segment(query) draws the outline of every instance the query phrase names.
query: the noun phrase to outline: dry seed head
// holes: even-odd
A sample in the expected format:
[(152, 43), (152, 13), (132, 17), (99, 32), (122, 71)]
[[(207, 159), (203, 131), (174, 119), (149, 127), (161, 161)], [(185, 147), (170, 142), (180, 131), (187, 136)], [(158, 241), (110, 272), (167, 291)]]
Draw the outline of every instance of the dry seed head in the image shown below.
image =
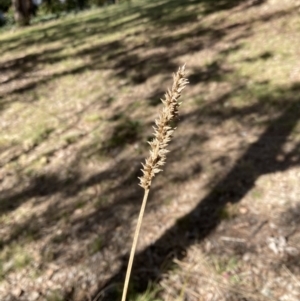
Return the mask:
[(172, 121), (178, 117), (178, 109), (181, 103), (178, 100), (180, 96), (182, 91), (188, 83), (188, 81), (185, 77), (185, 66), (178, 68), (177, 73), (173, 74), (173, 83), (172, 88), (167, 90), (163, 99), (161, 99), (163, 107), (158, 117), (155, 121), (154, 132), (154, 139), (149, 142), (151, 148), (149, 157), (145, 160), (145, 164), (142, 164), (143, 168), (142, 170), (143, 176), (139, 178), (140, 180), (140, 186), (146, 190), (150, 188), (152, 179), (155, 175), (157, 173), (161, 171), (161, 167), (165, 164), (166, 159), (166, 155), (169, 151), (166, 149), (171, 139), (173, 133), (175, 129), (172, 125)]

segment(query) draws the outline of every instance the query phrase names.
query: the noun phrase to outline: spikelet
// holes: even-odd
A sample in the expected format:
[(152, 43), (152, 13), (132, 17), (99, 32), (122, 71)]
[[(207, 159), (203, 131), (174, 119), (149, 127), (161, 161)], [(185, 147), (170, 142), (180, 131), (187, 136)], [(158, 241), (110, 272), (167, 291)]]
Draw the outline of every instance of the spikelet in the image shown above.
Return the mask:
[(154, 138), (152, 141), (148, 142), (151, 148), (149, 157), (145, 160), (145, 164), (142, 164), (143, 168), (142, 170), (143, 176), (139, 178), (140, 180), (140, 186), (146, 190), (150, 188), (152, 179), (155, 175), (161, 171), (161, 167), (165, 164), (166, 160), (166, 155), (169, 151), (166, 149), (172, 137), (172, 135), (175, 129), (172, 125), (172, 121), (178, 118), (178, 109), (181, 103), (177, 101), (180, 97), (182, 91), (188, 83), (188, 80), (184, 77), (185, 73), (185, 65), (178, 70), (176, 74), (173, 74), (173, 84), (171, 90), (169, 88), (161, 100), (163, 104), (163, 107), (158, 117), (155, 122), (154, 131)]

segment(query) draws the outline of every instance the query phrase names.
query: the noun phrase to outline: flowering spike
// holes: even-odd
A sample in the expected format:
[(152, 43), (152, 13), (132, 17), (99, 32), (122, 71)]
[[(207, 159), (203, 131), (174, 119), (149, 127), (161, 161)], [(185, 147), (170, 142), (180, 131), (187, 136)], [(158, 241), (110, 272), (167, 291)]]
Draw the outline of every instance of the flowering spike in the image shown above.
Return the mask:
[(155, 121), (154, 132), (154, 139), (148, 143), (151, 145), (150, 156), (145, 160), (145, 164), (142, 164), (143, 168), (143, 175), (140, 179), (140, 186), (147, 190), (150, 188), (152, 179), (156, 173), (162, 171), (159, 167), (164, 165), (166, 161), (166, 154), (169, 152), (166, 148), (171, 139), (173, 133), (176, 128), (172, 125), (172, 121), (178, 117), (178, 109), (182, 102), (177, 102), (180, 97), (182, 91), (188, 83), (188, 81), (185, 77), (185, 65), (178, 69), (177, 73), (173, 73), (173, 84), (171, 89), (167, 89), (163, 99), (161, 99), (163, 107), (158, 117)]

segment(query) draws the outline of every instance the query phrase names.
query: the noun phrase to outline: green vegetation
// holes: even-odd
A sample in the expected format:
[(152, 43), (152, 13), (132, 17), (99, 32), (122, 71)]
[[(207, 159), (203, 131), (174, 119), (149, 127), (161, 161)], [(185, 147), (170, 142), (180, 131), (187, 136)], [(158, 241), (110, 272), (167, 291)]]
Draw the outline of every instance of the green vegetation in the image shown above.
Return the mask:
[(20, 246), (16, 244), (13, 245), (9, 247), (6, 247), (1, 251), (0, 256), (0, 278), (3, 279), (6, 274), (12, 271), (14, 271), (22, 269), (29, 265), (31, 263), (32, 259), (31, 257), (25, 249)]
[(49, 301), (64, 301), (64, 297), (63, 297), (62, 293), (56, 290), (55, 290), (48, 292), (46, 296), (46, 300)]
[[(97, 7), (124, 2), (124, 0), (67, 0), (63, 1), (55, 0), (46, 0), (39, 2), (31, 0), (1, 0), (0, 5), (1, 18), (0, 19), (0, 27), (6, 25), (7, 29), (8, 28), (16, 24), (22, 26), (26, 26), (32, 24), (37, 24), (57, 19), (62, 18), (71, 13), (76, 14), (80, 11)], [(126, 0), (126, 2), (130, 2), (130, 0)]]
[(148, 287), (146, 291), (143, 293), (131, 293), (128, 298), (128, 300), (133, 301), (162, 301), (162, 299), (156, 297), (158, 292), (157, 289), (154, 289), (150, 287)]
[(221, 220), (230, 220), (238, 216), (239, 212), (238, 210), (238, 206), (237, 204), (233, 204), (233, 205), (229, 203), (230, 204), (228, 204), (220, 209), (218, 213)]
[(103, 245), (103, 238), (101, 237), (97, 237), (90, 243), (89, 250), (90, 254), (94, 254), (98, 252), (102, 249)]

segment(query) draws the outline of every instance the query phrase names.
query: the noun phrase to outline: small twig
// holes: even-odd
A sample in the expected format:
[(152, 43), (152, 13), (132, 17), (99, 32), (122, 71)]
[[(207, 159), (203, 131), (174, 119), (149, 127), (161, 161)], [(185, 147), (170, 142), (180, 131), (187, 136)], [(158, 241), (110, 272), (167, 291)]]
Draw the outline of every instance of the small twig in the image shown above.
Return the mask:
[(252, 237), (256, 235), (268, 222), (268, 220), (265, 220), (263, 221), (253, 230), (251, 235)]
[(246, 241), (245, 239), (239, 238), (229, 237), (223, 236), (222, 235), (221, 240), (226, 241), (237, 242), (241, 243), (245, 243)]

